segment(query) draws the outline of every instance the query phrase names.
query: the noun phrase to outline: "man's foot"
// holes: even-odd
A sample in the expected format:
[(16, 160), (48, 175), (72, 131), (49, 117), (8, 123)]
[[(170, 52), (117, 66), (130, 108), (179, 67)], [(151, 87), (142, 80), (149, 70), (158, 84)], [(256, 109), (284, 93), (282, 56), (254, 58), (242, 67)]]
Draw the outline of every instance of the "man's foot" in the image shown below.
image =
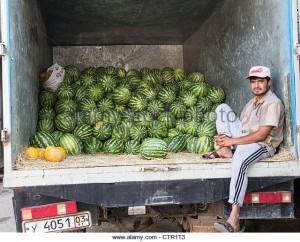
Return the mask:
[(233, 225), (231, 224), (227, 221), (228, 222), (218, 222), (214, 224), (214, 227), (217, 231), (222, 232), (231, 232), (229, 233), (238, 232), (242, 232), (240, 228), (240, 225), (239, 225), (235, 227), (231, 226)]
[(219, 149), (220, 150), (214, 151), (213, 152), (203, 155), (202, 157), (207, 159), (224, 158), (230, 158), (234, 155), (233, 154), (230, 148), (228, 147), (223, 147)]

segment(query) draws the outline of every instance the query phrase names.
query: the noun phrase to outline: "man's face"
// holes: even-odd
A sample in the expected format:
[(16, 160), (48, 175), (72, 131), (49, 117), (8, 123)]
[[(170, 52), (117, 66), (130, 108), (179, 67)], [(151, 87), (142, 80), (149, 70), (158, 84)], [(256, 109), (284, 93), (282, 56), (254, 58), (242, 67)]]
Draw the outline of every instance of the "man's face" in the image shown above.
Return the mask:
[(266, 78), (252, 77), (250, 79), (250, 83), (252, 91), (255, 96), (261, 96), (265, 95), (268, 91), (271, 84), (271, 80), (268, 81)]

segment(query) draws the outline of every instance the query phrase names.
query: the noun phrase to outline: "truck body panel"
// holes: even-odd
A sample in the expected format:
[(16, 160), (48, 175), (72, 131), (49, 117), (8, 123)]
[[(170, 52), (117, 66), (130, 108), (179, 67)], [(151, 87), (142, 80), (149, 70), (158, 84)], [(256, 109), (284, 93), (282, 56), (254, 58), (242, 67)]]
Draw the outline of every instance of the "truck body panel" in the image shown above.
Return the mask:
[[(300, 176), (300, 163), (298, 154), (300, 142), (300, 104), (299, 54), (297, 45), (299, 36), (299, 31), (297, 11), (298, 0), (241, 1), (235, 0), (191, 0), (183, 2), (178, 0), (162, 3), (156, 0), (151, 4), (147, 1), (128, 1), (126, 8), (117, 1), (103, 1), (96, 3), (92, 1), (64, 1), (59, 6), (57, 1), (33, 0), (2, 0), (1, 5), (1, 40), (7, 52), (2, 58), (3, 128), (4, 174), (4, 186), (26, 193), (34, 193), (61, 199), (68, 199), (109, 207), (136, 205), (158, 205), (148, 200), (160, 193), (160, 184), (167, 184), (161, 196), (166, 198), (158, 204), (205, 203), (227, 199), (230, 171), (230, 159), (218, 160), (206, 160), (187, 154), (179, 158), (170, 154), (167, 159), (146, 161), (140, 157), (122, 156), (98, 156), (99, 163), (90, 162), (86, 156), (81, 163), (76, 165), (54, 166), (21, 167), (22, 161), (22, 153), (29, 143), (29, 139), (36, 130), (39, 107), (38, 96), (40, 89), (38, 74), (55, 62), (63, 66), (74, 64), (82, 70), (89, 66), (114, 66), (128, 69), (140, 69), (145, 66), (161, 69), (166, 66), (182, 69), (188, 72), (202, 71), (209, 85), (218, 85), (224, 89), (226, 94), (226, 101), (238, 115), (253, 94), (245, 77), (253, 65), (266, 65), (272, 70), (272, 89), (283, 102), (285, 107), (285, 122), (283, 147), (293, 155), (282, 159), (270, 158), (252, 165), (249, 171), (249, 191), (261, 189), (279, 183), (291, 181)], [(125, 187), (134, 190), (134, 196), (129, 193), (124, 194), (125, 203), (111, 199), (116, 193), (109, 194), (110, 186)], [(101, 196), (95, 198), (91, 201), (80, 201), (79, 193), (85, 194), (88, 186), (95, 193), (101, 191)], [(186, 190), (196, 194), (195, 199), (173, 199), (174, 196), (182, 197), (185, 189), (189, 184), (206, 188)], [(141, 14), (140, 22), (135, 20), (132, 11)], [(205, 191), (211, 191), (212, 199), (205, 195)], [(293, 182), (285, 187), (293, 191)], [(135, 195), (143, 199), (138, 201), (132, 200)], [(16, 203), (16, 214), (21, 205)], [(176, 186), (181, 188), (174, 193)], [(66, 8), (69, 15), (65, 15)], [(219, 185), (223, 184), (221, 191)], [(290, 207), (284, 211), (290, 211)], [(213, 184), (208, 186), (202, 184)]]

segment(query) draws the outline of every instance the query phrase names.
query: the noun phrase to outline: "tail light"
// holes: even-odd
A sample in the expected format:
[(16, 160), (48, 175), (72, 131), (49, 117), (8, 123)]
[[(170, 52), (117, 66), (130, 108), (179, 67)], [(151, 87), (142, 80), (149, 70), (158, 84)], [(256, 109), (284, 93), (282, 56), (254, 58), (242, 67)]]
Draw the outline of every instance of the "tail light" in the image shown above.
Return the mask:
[(23, 208), (22, 207), (21, 212), (22, 220), (26, 220), (43, 218), (56, 216), (65, 214), (76, 213), (77, 211), (77, 206), (75, 201), (68, 201), (66, 202), (56, 203), (38, 206)]
[(244, 200), (244, 204), (265, 204), (284, 203), (291, 203), (291, 192), (287, 191), (282, 191), (278, 192), (256, 192), (246, 193)]

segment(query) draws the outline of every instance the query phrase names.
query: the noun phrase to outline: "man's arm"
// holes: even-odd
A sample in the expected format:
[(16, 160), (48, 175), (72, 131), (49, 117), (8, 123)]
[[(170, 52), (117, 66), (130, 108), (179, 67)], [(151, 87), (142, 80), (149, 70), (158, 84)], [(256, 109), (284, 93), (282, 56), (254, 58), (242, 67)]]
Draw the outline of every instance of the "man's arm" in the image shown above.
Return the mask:
[(243, 136), (236, 138), (231, 138), (224, 135), (220, 135), (216, 136), (216, 141), (219, 146), (228, 146), (237, 145), (254, 143), (259, 142), (265, 140), (268, 136), (270, 132), (273, 128), (275, 126), (260, 126), (258, 130), (255, 132), (245, 136)]

